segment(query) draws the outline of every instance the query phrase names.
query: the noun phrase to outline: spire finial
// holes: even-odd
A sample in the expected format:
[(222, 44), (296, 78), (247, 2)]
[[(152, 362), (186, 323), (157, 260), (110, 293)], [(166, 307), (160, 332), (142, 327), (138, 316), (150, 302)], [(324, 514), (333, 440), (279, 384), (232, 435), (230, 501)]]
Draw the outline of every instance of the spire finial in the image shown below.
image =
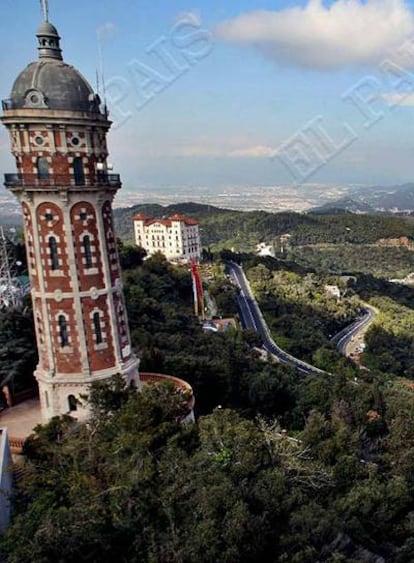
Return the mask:
[(49, 13), (48, 0), (40, 0), (43, 12), (44, 19), (45, 21), (49, 21)]

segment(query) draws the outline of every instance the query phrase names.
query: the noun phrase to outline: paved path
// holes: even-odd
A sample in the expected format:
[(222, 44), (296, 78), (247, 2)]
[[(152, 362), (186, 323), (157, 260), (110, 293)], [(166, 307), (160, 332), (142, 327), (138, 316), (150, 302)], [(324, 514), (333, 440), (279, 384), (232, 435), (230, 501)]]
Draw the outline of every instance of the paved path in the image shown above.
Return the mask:
[(370, 324), (373, 322), (378, 311), (374, 308), (366, 304), (364, 308), (363, 315), (362, 317), (356, 320), (330, 340), (335, 343), (339, 352), (348, 357), (363, 341), (363, 337)]
[(0, 426), (7, 427), (9, 438), (23, 439), (30, 435), (34, 427), (42, 422), (40, 410), (40, 403), (39, 399), (30, 399), (18, 405), (4, 410), (0, 413)]

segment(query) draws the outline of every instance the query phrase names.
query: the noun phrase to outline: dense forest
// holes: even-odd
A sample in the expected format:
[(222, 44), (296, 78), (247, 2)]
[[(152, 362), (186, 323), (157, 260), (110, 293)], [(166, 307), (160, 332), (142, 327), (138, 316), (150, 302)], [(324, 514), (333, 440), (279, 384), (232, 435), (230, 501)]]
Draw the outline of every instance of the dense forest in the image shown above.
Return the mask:
[(401, 377), (414, 379), (414, 288), (406, 286), (395, 284), (369, 276), (359, 276), (355, 289), (367, 301), (378, 309), (379, 313), (375, 321), (368, 331), (365, 338), (367, 347), (364, 356), (364, 362), (366, 366), (384, 373), (384, 375), (391, 374)]
[[(334, 376), (308, 376), (283, 365), (262, 362), (253, 351), (258, 337), (249, 331), (232, 331), (222, 334), (204, 333), (191, 314), (191, 280), (185, 268), (170, 265), (159, 255), (142, 263), (141, 253), (123, 246), (120, 254), (125, 267), (125, 290), (134, 346), (142, 355), (142, 370), (151, 369), (183, 377), (193, 385), (197, 402), (197, 424), (180, 424), (185, 408), (182, 398), (169, 386), (147, 387), (140, 395), (125, 389), (117, 378), (109, 385), (96, 385), (90, 397), (94, 417), (90, 424), (80, 424), (65, 416), (37, 429), (25, 445), (26, 462), (19, 473), (12, 525), (1, 539), (0, 548), (8, 563), (88, 562), (249, 563), (381, 562), (410, 563), (414, 558), (412, 531), (414, 484), (412, 465), (414, 461), (413, 392), (393, 378), (375, 370), (359, 372), (357, 383), (346, 364), (338, 360)], [(348, 307), (326, 301), (315, 278), (304, 273), (285, 272), (279, 265), (266, 271), (256, 266), (251, 274), (253, 283), (289, 281), (281, 306), (289, 308), (293, 292), (304, 298), (311, 295), (315, 308), (308, 314), (330, 321), (335, 329), (347, 320)], [(222, 277), (220, 264), (213, 269), (218, 275), (211, 282), (213, 294), (229, 294), (222, 304), (230, 309), (235, 289)], [(368, 277), (358, 291), (372, 293), (375, 280)]]
[[(133, 234), (133, 216), (138, 212), (153, 216), (166, 216), (179, 212), (194, 218), (200, 222), (202, 243), (205, 249), (214, 252), (230, 248), (237, 252), (255, 252), (257, 243), (265, 242), (273, 245), (276, 255), (288, 261), (300, 264), (306, 269), (321, 273), (343, 274), (352, 273), (367, 273), (382, 277), (403, 277), (414, 270), (414, 251), (404, 247), (389, 247), (376, 244), (379, 239), (406, 236), (414, 240), (414, 225), (409, 219), (382, 215), (361, 215), (344, 212), (333, 215), (326, 214), (272, 213), (261, 211), (244, 212), (221, 209), (216, 207), (192, 203), (187, 203), (163, 207), (159, 205), (142, 205), (115, 211), (117, 228), (124, 240), (132, 242)], [(283, 233), (291, 235), (288, 241), (281, 248), (280, 237)]]
[(286, 254), (288, 259), (320, 273), (353, 274), (371, 274), (378, 277), (395, 278), (402, 278), (414, 271), (414, 251), (403, 247), (392, 247), (345, 243), (347, 244), (329, 244), (298, 246), (290, 246)]
[(200, 222), (203, 246), (216, 250), (233, 247), (237, 251), (254, 251), (257, 243), (263, 241), (269, 242), (283, 234), (288, 233), (292, 236), (291, 245), (296, 246), (319, 244), (338, 244), (342, 243), (359, 244), (373, 244), (379, 239), (406, 236), (414, 236), (414, 225), (403, 218), (379, 215), (359, 215), (346, 213), (331, 215), (288, 213), (271, 213), (263, 211), (244, 212), (228, 210), (206, 205), (191, 203), (184, 203), (165, 207), (158, 205), (140, 205), (129, 208), (115, 210), (115, 218), (118, 235), (125, 240), (133, 240), (133, 215), (141, 213), (156, 217), (168, 216), (178, 212), (194, 218)]
[[(408, 563), (414, 560), (413, 522), (414, 482), (411, 469), (414, 461), (413, 391), (405, 382), (414, 379), (414, 289), (389, 283), (374, 276), (402, 273), (411, 251), (371, 246), (375, 238), (409, 235), (413, 226), (402, 220), (344, 215), (338, 217), (291, 214), (239, 213), (192, 204), (167, 210), (197, 216), (203, 224), (203, 235), (211, 238), (208, 290), (223, 315), (237, 315), (237, 290), (224, 275), (223, 259), (241, 260), (276, 341), (287, 350), (334, 375), (308, 376), (286, 365), (266, 361), (255, 351), (261, 340), (253, 331), (204, 332), (193, 314), (191, 278), (187, 267), (169, 264), (161, 254), (145, 260), (143, 250), (120, 242), (119, 249), (133, 347), (141, 358), (140, 370), (168, 373), (190, 382), (196, 396), (196, 424), (183, 425), (179, 422), (187, 406), (170, 386), (148, 387), (139, 396), (126, 389), (116, 377), (110, 385), (95, 385), (90, 397), (94, 419), (87, 426), (63, 416), (38, 429), (25, 443), (25, 463), (21, 468), (13, 501), (14, 513), (12, 525), (0, 541), (0, 550), (7, 563), (105, 561), (178, 563), (209, 562), (330, 563)], [(33, 323), (29, 304), (24, 310), (0, 313), (0, 376), (17, 392), (34, 384), (31, 374), (36, 363)], [(381, 311), (368, 331), (362, 371), (338, 353), (330, 338), (356, 317), (366, 301)], [(256, 236), (292, 233), (290, 251), (277, 259), (228, 252), (214, 253), (214, 237), (235, 235), (245, 249), (253, 245)], [(326, 283), (339, 285), (341, 298), (337, 299), (325, 292)], [(162, 211), (152, 206), (145, 211), (158, 216)], [(328, 257), (329, 245), (334, 244), (337, 252)], [(371, 255), (363, 253), (365, 248), (375, 249)]]
[(129, 393), (114, 383), (114, 389), (96, 388), (92, 396), (94, 416), (90, 425), (77, 424), (67, 418), (53, 420), (25, 443), (26, 460), (16, 494), (14, 523), (2, 539), (0, 544), (10, 563), (99, 561), (104, 562), (295, 562), (412, 562), (413, 554), (411, 519), (414, 488), (411, 469), (414, 452), (413, 430), (407, 416), (412, 410), (412, 397), (398, 387), (386, 388), (376, 380), (362, 381), (357, 387), (340, 378), (328, 385), (325, 380), (302, 381), (301, 393), (292, 376), (285, 376), (292, 389), (293, 409), (303, 414), (297, 441), (283, 438), (275, 418), (247, 417), (235, 410), (220, 409), (201, 417), (196, 425), (184, 426), (177, 421), (184, 409), (178, 397), (168, 388), (148, 389), (139, 395)]

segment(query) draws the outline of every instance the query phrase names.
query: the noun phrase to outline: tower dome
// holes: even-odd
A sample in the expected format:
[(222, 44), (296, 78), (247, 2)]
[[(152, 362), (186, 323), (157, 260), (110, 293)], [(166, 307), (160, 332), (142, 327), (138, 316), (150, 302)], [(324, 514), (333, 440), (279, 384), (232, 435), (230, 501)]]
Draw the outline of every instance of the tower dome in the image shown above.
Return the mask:
[(49, 21), (44, 21), (39, 27), (37, 32), (39, 57), (38, 61), (30, 63), (19, 75), (15, 81), (8, 102), (10, 109), (42, 109), (93, 112), (100, 112), (100, 99), (94, 92), (87, 80), (72, 66), (63, 61), (60, 45), (60, 37), (56, 28)]

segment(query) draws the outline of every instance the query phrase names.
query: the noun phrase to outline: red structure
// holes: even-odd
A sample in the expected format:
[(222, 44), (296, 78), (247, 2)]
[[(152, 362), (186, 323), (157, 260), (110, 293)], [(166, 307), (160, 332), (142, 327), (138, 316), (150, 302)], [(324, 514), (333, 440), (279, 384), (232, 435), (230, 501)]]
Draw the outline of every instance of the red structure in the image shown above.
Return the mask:
[(42, 416), (46, 420), (69, 411), (80, 419), (88, 415), (83, 399), (93, 381), (105, 380), (120, 372), (128, 382), (139, 386), (138, 361), (131, 350), (113, 222), (112, 201), (121, 184), (119, 175), (108, 173), (106, 136), (111, 125), (106, 109), (88, 83), (78, 71), (63, 61), (58, 31), (46, 20), (37, 32), (39, 59), (27, 66), (16, 79), (10, 97), (3, 101), (2, 121), (9, 131), (17, 172), (5, 176), (5, 186), (16, 195), (22, 206), (39, 356), (39, 363), (35, 373), (39, 386)]
[(202, 282), (199, 271), (198, 264), (193, 260), (191, 263), (191, 270), (193, 286), (194, 302), (195, 316), (201, 316), (202, 319), (204, 319), (204, 295), (203, 291)]

